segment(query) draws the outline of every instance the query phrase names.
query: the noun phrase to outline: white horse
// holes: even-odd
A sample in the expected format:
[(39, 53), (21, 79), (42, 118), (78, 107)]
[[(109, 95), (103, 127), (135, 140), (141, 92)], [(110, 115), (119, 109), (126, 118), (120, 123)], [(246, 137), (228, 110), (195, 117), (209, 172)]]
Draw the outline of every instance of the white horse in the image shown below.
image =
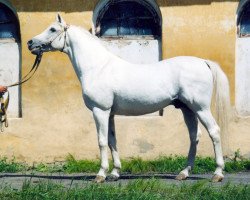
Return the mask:
[(114, 116), (117, 115), (136, 116), (145, 114), (155, 112), (169, 105), (174, 105), (182, 110), (189, 133), (191, 143), (188, 158), (188, 162), (186, 168), (180, 172), (176, 179), (182, 180), (187, 178), (194, 164), (196, 152), (196, 147), (199, 139), (200, 131), (198, 125), (198, 118), (208, 132), (212, 140), (214, 148), (217, 166), (212, 181), (217, 182), (223, 180), (223, 172), (224, 164), (220, 136), (220, 129), (213, 117), (210, 110), (211, 100), (214, 86), (216, 86), (216, 97), (219, 114), (226, 116), (226, 111), (229, 101), (229, 90), (228, 81), (224, 73), (216, 63), (206, 60), (194, 57), (177, 57), (169, 59), (153, 64), (144, 65), (132, 64), (110, 53), (101, 43), (99, 39), (82, 28), (74, 26), (68, 26), (58, 13), (55, 23), (49, 26), (45, 31), (38, 35), (28, 42), (29, 50), (34, 54), (38, 54), (42, 52), (55, 51), (59, 50), (65, 53), (69, 56), (82, 87), (83, 97), (86, 106), (93, 112), (93, 116), (96, 124), (101, 160), (101, 167), (95, 179), (96, 182), (104, 182), (106, 178), (109, 166), (108, 159), (108, 145), (112, 154), (114, 166), (110, 176), (114, 179), (118, 179), (120, 175), (121, 164), (116, 144)]

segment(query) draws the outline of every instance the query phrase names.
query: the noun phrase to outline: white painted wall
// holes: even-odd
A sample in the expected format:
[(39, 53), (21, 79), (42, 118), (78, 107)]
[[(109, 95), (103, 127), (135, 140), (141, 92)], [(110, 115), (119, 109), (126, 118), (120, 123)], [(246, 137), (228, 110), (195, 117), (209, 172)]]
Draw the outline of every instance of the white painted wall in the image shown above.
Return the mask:
[[(19, 81), (20, 67), (20, 54), (19, 47), (18, 43), (2, 40), (0, 40), (0, 84), (3, 85), (8, 85), (15, 82)], [(10, 97), (10, 101), (8, 109), (8, 116), (13, 118), (20, 117), (20, 88), (18, 87), (12, 87), (14, 88), (9, 88)]]
[(116, 55), (132, 63), (139, 64), (144, 64), (158, 62), (160, 57), (159, 46), (159, 42), (158, 40), (150, 39), (137, 39), (139, 40), (133, 39), (103, 39), (104, 44), (107, 48), (108, 50), (112, 52)]
[(236, 109), (239, 115), (244, 116), (250, 116), (250, 37), (247, 37), (243, 38), (237, 38), (236, 41), (236, 78), (236, 105)]

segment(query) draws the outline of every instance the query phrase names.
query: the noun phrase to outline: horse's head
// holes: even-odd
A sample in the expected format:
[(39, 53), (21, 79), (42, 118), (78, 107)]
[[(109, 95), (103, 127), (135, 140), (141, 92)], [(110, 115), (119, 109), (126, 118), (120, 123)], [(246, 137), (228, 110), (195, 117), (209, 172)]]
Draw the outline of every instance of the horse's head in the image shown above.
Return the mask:
[(68, 27), (67, 25), (60, 15), (61, 14), (57, 14), (56, 21), (57, 22), (52, 23), (47, 29), (40, 34), (29, 40), (27, 44), (29, 49), (32, 53), (37, 55), (43, 52), (54, 51), (60, 50), (61, 52), (65, 48), (66, 42), (66, 31)]

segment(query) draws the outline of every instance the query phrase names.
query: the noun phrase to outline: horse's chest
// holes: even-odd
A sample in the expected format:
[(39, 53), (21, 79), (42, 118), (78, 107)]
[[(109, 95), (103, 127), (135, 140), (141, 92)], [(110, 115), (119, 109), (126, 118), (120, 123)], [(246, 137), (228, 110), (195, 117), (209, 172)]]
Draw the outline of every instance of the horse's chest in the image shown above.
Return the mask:
[(102, 87), (93, 86), (91, 87), (84, 88), (83, 93), (83, 98), (85, 103), (88, 108), (92, 110), (93, 107), (99, 107), (104, 109), (108, 109), (111, 108), (113, 101), (113, 96), (112, 94), (107, 88), (105, 89)]

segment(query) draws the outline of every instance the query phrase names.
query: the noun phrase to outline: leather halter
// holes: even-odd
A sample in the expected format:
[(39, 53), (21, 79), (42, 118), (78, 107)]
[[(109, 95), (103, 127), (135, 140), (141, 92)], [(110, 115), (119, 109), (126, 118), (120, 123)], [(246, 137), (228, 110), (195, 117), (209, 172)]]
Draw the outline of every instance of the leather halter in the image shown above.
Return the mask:
[(68, 28), (71, 26), (67, 25), (65, 26), (64, 26), (60, 32), (54, 37), (52, 37), (49, 41), (45, 43), (40, 45), (40, 46), (37, 47), (41, 49), (39, 50), (42, 50), (42, 48), (52, 44), (61, 34), (65, 33), (64, 36), (64, 43), (63, 48), (60, 50), (62, 53), (66, 45), (66, 35), (67, 35), (66, 33), (68, 29)]

